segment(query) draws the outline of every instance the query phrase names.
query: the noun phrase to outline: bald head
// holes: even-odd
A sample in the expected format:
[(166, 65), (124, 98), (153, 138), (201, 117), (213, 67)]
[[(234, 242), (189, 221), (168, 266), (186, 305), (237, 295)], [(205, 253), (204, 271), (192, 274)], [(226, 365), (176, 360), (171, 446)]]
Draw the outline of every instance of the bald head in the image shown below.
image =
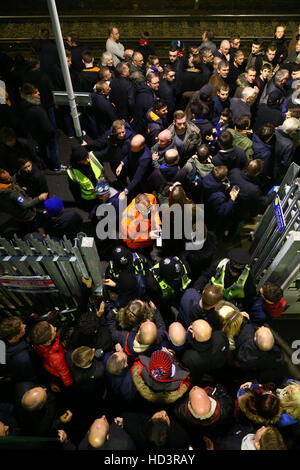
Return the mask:
[(177, 150), (173, 148), (166, 151), (164, 157), (166, 165), (171, 166), (178, 163), (179, 157), (178, 151)]
[(139, 343), (144, 345), (148, 345), (152, 344), (155, 340), (157, 336), (157, 328), (154, 322), (150, 321), (146, 321), (141, 324), (137, 334), (136, 338)]
[(95, 420), (92, 424), (89, 430), (88, 436), (88, 440), (90, 445), (95, 448), (97, 448), (101, 447), (108, 438), (109, 426), (109, 424), (104, 414), (101, 418)]
[(268, 351), (272, 349), (274, 345), (274, 337), (270, 329), (266, 327), (262, 326), (256, 330), (254, 337), (254, 340), (258, 348), (263, 351)]
[(199, 417), (205, 416), (210, 414), (211, 408), (211, 402), (205, 390), (197, 386), (195, 386), (190, 390), (189, 395), (190, 406), (192, 409), (193, 414), (198, 416)]
[(168, 332), (169, 336), (170, 339), (173, 345), (177, 346), (181, 346), (185, 343), (186, 339), (186, 331), (182, 324), (179, 322), (174, 322), (170, 324)]
[(43, 407), (46, 402), (47, 398), (47, 392), (45, 388), (39, 387), (34, 387), (25, 393), (22, 398), (22, 407), (28, 411), (34, 411), (39, 410)]
[(225, 55), (229, 53), (230, 47), (230, 42), (227, 40), (223, 40), (220, 45), (220, 49), (221, 53)]
[(141, 150), (144, 147), (145, 143), (145, 138), (140, 134), (138, 134), (134, 136), (131, 142), (131, 149), (133, 152), (137, 152)]
[(192, 331), (193, 337), (197, 340), (195, 341), (201, 342), (208, 341), (211, 337), (212, 333), (212, 329), (208, 322), (204, 320), (197, 320), (192, 323), (191, 333)]
[(167, 129), (164, 130), (158, 134), (158, 144), (161, 148), (165, 148), (166, 147), (170, 144), (172, 140), (172, 136), (171, 132)]

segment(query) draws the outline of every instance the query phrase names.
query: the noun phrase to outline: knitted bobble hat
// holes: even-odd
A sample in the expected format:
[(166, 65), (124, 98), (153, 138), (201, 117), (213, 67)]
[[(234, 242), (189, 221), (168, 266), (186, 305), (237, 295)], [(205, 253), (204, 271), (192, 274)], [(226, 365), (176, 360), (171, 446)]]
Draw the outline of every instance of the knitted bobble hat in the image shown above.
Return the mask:
[(163, 381), (169, 377), (172, 369), (172, 361), (168, 353), (164, 351), (155, 351), (152, 355), (150, 359), (149, 366), (150, 374), (153, 379), (157, 381)]

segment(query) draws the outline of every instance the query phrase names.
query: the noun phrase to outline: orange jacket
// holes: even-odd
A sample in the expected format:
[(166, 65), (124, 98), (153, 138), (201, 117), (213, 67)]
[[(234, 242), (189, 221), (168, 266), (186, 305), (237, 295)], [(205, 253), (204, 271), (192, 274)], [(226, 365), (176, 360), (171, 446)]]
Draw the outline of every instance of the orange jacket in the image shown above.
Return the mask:
[[(153, 241), (150, 237), (150, 231), (161, 227), (161, 223), (158, 211), (157, 201), (154, 195), (150, 194), (147, 194), (151, 204), (151, 217), (143, 216), (136, 208), (135, 203), (135, 199), (127, 206), (122, 215), (121, 226), (121, 230), (123, 238), (128, 247), (134, 249), (147, 247), (151, 245)], [(152, 207), (157, 204), (157, 207)]]

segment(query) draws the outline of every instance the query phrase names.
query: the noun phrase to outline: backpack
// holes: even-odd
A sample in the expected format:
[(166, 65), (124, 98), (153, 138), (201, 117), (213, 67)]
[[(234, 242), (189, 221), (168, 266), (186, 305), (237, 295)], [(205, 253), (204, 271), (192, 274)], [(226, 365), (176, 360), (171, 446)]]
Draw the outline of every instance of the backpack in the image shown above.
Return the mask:
[(192, 170), (187, 174), (187, 179), (189, 187), (191, 200), (192, 199), (195, 203), (202, 203), (202, 194), (203, 190), (202, 183), (202, 177), (197, 168), (194, 162), (195, 161), (191, 161), (192, 166)]

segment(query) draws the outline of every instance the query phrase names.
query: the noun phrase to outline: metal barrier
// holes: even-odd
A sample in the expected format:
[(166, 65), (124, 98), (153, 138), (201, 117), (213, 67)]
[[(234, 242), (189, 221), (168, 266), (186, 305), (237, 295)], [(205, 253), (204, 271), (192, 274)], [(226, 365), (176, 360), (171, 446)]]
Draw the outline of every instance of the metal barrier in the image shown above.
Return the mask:
[[(285, 250), (284, 246), (290, 243), (288, 240), (289, 234), (300, 232), (300, 167), (296, 164), (292, 162), (280, 186), (278, 194), (281, 204), (282, 212), (285, 222), (285, 226), (280, 231), (277, 225), (273, 204), (271, 204), (266, 211), (254, 235), (253, 242), (250, 249), (251, 257), (251, 271), (259, 288), (263, 282), (269, 279), (271, 275), (278, 263), (278, 256), (281, 259)], [(296, 269), (291, 261), (283, 275), (287, 279), (292, 272)], [(299, 259), (298, 244), (293, 244), (296, 250), (292, 259)], [(283, 278), (278, 282), (286, 287)]]
[(91, 293), (100, 296), (102, 292), (102, 279), (101, 264), (93, 237), (78, 236), (74, 245), (65, 237), (61, 242), (54, 241), (48, 237), (42, 242), (32, 237), (26, 242), (15, 235), (13, 240), (9, 241), (0, 237), (0, 311), (7, 313), (21, 314), (29, 312), (45, 312), (56, 307), (63, 309), (73, 308), (78, 305), (78, 301), (85, 288), (82, 279), (92, 278)]

